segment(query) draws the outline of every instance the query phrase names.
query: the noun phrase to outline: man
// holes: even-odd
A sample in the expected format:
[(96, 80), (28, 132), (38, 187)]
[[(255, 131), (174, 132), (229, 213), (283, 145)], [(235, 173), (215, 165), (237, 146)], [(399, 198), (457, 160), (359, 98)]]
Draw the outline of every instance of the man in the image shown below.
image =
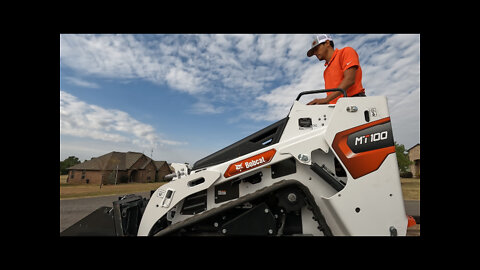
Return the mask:
[[(322, 35), (317, 35), (312, 43), (311, 49), (307, 53), (308, 58), (315, 55), (319, 61), (325, 60), (326, 69), (324, 71), (325, 89), (340, 88), (345, 90), (348, 97), (361, 96), (365, 96), (365, 90), (362, 85), (362, 72), (359, 61), (358, 55), (354, 49), (350, 47), (346, 47), (341, 49), (334, 49), (334, 43), (332, 38), (326, 34), (320, 34)], [(339, 92), (328, 92), (326, 98), (314, 99), (306, 105), (328, 104), (335, 104), (340, 97), (343, 97), (343, 93)]]

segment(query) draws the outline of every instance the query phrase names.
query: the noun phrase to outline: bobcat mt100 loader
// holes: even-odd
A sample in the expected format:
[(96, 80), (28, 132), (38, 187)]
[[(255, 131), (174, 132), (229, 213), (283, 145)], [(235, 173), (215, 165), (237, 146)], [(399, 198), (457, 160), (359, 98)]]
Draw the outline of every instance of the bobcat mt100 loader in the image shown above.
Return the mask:
[(287, 117), (235, 143), (196, 162), (188, 175), (163, 185), (151, 193), (149, 200), (136, 195), (127, 195), (114, 202), (112, 207), (102, 207), (64, 231), (60, 235), (127, 235), (150, 236), (196, 235), (217, 236), (255, 235), (276, 236), (308, 235), (320, 236), (406, 236), (407, 218), (405, 211), (390, 118), (386, 98), (382, 96), (340, 98), (336, 104), (314, 105), (307, 106), (298, 101), (302, 95), (335, 91), (341, 91), (347, 97), (343, 89), (328, 89), (301, 92), (294, 102)]

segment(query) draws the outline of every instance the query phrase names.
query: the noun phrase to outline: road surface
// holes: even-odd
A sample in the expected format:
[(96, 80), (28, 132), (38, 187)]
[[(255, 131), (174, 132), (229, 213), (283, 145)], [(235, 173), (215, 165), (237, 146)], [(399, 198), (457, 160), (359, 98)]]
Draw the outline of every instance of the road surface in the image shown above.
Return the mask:
[[(104, 206), (111, 207), (113, 206), (112, 202), (118, 200), (119, 195), (111, 195), (113, 196), (92, 197), (88, 198), (72, 199), (66, 199), (60, 200), (60, 232), (61, 232), (83, 218), (100, 207)], [(136, 193), (144, 198), (150, 198), (150, 191), (146, 192)]]

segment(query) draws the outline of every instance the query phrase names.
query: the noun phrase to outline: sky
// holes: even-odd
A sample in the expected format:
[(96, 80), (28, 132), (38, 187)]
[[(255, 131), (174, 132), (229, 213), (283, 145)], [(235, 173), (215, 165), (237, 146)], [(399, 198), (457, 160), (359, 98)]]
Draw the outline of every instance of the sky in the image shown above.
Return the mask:
[[(306, 55), (315, 34), (123, 34), (117, 35), (61, 34), (60, 39), (60, 161), (74, 155), (83, 161), (114, 151), (125, 152), (129, 151), (140, 152), (154, 159), (193, 164), (198, 160), (231, 144), (287, 116), (290, 108), (299, 92), (307, 90), (324, 89), (324, 62)], [(420, 34), (339, 34), (331, 33), (336, 48), (351, 47), (357, 51), (363, 73), (362, 83), (368, 96), (387, 96), (394, 139), (407, 149), (420, 142)], [(315, 97), (310, 95), (299, 100), (306, 103)]]

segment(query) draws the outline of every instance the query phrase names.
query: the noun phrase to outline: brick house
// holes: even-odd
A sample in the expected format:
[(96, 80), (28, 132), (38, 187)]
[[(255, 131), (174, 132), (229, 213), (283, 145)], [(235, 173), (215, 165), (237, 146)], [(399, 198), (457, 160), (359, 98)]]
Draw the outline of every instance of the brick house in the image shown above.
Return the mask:
[(166, 161), (154, 161), (154, 163), (157, 169), (157, 177), (158, 181), (163, 181), (164, 176), (165, 176), (174, 172), (170, 167)]
[(414, 163), (410, 165), (410, 170), (412, 173), (414, 178), (415, 177), (419, 177), (420, 175), (420, 144), (417, 144), (407, 150), (409, 159)]
[(79, 183), (96, 184), (100, 185), (100, 183), (107, 184), (121, 183), (134, 182), (153, 182), (162, 180), (165, 175), (171, 173), (169, 166), (165, 161), (155, 161), (141, 153), (135, 152), (116, 152), (114, 151), (73, 166), (68, 168), (68, 174), (67, 183)]

